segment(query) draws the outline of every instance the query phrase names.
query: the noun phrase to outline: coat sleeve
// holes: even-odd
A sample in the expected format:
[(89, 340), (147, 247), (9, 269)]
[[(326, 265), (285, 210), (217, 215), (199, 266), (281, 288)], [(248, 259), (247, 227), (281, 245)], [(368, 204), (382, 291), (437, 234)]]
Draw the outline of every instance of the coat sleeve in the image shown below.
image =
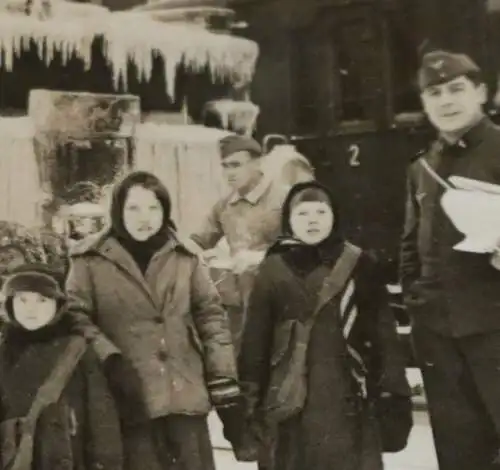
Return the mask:
[(368, 366), (369, 381), (378, 391), (404, 396), (411, 396), (411, 390), (406, 375), (407, 358), (401, 341), (397, 332), (397, 324), (389, 303), (389, 295), (383, 283), (375, 281), (381, 277), (377, 275), (377, 266), (373, 261), (362, 258), (357, 278), (358, 294), (358, 305), (360, 316), (358, 327), (359, 342), (362, 349), (365, 345), (369, 346), (364, 352)]
[(418, 249), (418, 239), (420, 210), (418, 202), (416, 198), (416, 186), (412, 172), (410, 167), (407, 180), (407, 187), (404, 228), (401, 241), (400, 254), (400, 279), (405, 296), (411, 286), (420, 276), (421, 264)]
[(238, 362), (240, 378), (244, 392), (250, 408), (254, 408), (260, 401), (267, 386), (270, 370), (270, 359), (273, 342), (274, 321), (272, 305), (272, 287), (269, 262), (266, 258), (259, 268), (249, 300), (246, 323), (242, 340), (242, 344)]
[(191, 279), (191, 303), (194, 322), (204, 348), (205, 356), (205, 367), (208, 381), (226, 378), (237, 380), (235, 354), (233, 346), (227, 313), (223, 308), (216, 288), (209, 275), (208, 268), (202, 263), (200, 259), (196, 258)]
[(87, 338), (92, 341), (92, 345), (100, 360), (103, 361), (113, 354), (120, 354), (120, 350), (99, 330), (94, 321), (96, 317), (96, 306), (94, 300), (92, 279), (86, 261), (83, 257), (75, 257), (70, 259), (70, 265), (66, 283), (67, 301), (66, 308), (68, 313), (71, 317), (75, 328)]
[(216, 204), (211, 211), (205, 220), (200, 230), (193, 234), (190, 237), (196, 244), (204, 250), (208, 250), (214, 248), (217, 244), (224, 236), (224, 232), (221, 225), (219, 216), (220, 212), (220, 205)]
[(118, 409), (96, 353), (89, 349), (80, 363), (85, 380), (85, 392), (82, 397), (85, 407), (85, 422), (83, 427), (86, 461), (91, 468), (100, 468), (112, 470), (119, 470), (123, 468), (123, 444), (120, 429), (120, 421)]

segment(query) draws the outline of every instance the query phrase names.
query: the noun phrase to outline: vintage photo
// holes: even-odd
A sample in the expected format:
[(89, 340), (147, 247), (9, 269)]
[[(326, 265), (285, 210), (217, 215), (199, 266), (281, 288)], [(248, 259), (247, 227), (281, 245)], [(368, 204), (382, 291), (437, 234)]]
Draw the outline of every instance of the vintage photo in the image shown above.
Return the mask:
[(500, 470), (500, 0), (0, 0), (0, 470)]

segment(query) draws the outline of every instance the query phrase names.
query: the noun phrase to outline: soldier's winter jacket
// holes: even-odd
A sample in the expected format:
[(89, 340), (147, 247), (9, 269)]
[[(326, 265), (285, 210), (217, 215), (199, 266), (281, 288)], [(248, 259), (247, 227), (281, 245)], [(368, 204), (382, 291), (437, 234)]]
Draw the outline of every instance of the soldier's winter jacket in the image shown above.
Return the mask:
[[(407, 304), (416, 324), (426, 327), (445, 335), (458, 337), (500, 329), (500, 273), (489, 264), (489, 254), (475, 254), (456, 251), (452, 247), (463, 239), (463, 235), (457, 231), (440, 206), (440, 199), (444, 190), (417, 159), (412, 164), (409, 171), (406, 217), (401, 253), (401, 278)], [(422, 157), (444, 179), (454, 175), (500, 185), (500, 129), (485, 117), (476, 127), (472, 129), (454, 146), (438, 141)]]

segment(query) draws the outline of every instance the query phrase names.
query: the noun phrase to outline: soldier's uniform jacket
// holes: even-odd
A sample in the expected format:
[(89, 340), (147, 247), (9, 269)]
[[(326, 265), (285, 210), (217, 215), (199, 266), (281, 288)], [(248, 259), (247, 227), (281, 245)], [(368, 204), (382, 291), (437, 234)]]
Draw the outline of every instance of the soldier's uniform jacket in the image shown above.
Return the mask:
[(420, 159), (424, 158), (437, 173), (445, 179), (453, 175), (460, 176), (500, 185), (500, 129), (485, 117), (481, 122), (472, 129), (456, 145), (449, 145), (439, 140), (411, 164), (409, 170), (406, 215), (401, 251), (401, 277), (406, 303), (415, 323), (445, 335), (458, 337), (500, 329), (500, 273), (489, 264), (489, 254), (475, 254), (456, 251), (452, 247), (463, 239), (463, 235), (457, 231), (441, 207), (440, 202), (444, 189), (422, 165)]

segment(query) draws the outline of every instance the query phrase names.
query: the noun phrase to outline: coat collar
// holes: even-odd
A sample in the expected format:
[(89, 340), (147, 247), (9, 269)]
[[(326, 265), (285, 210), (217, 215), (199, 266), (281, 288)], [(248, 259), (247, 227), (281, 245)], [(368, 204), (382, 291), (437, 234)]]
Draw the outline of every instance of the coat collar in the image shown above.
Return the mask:
[(264, 174), (261, 179), (257, 185), (253, 189), (243, 196), (236, 192), (233, 193), (228, 202), (233, 205), (241, 201), (246, 201), (255, 206), (264, 195), (270, 186), (271, 182)]
[[(76, 243), (70, 250), (70, 256), (73, 257), (81, 256), (90, 253), (102, 253), (103, 248), (111, 244), (116, 244), (121, 246), (116, 239), (112, 236), (109, 228), (106, 229), (96, 234), (91, 235)], [(165, 245), (159, 250), (157, 254), (167, 251), (176, 250), (181, 250), (187, 254), (195, 256), (199, 254), (200, 250), (198, 246), (189, 239), (182, 238), (173, 230), (171, 230), (169, 239)]]
[(481, 143), (484, 139), (486, 134), (495, 125), (490, 120), (490, 119), (485, 116), (475, 125), (471, 128), (456, 142), (452, 144), (448, 142), (441, 136), (438, 139), (437, 143), (440, 153), (446, 149), (466, 149), (474, 147)]
[(157, 309), (161, 303), (156, 293), (154, 288), (149, 281), (151, 273), (156, 270), (156, 262), (161, 259), (167, 254), (174, 251), (179, 251), (191, 256), (197, 256), (196, 251), (196, 245), (192, 242), (180, 240), (176, 233), (172, 231), (171, 235), (166, 243), (153, 257), (145, 274), (142, 273), (130, 254), (126, 250), (111, 234), (108, 229), (98, 234), (87, 238), (75, 246), (70, 254), (73, 257), (81, 256), (92, 253), (97, 254), (107, 259), (117, 266), (134, 280), (142, 289)]

